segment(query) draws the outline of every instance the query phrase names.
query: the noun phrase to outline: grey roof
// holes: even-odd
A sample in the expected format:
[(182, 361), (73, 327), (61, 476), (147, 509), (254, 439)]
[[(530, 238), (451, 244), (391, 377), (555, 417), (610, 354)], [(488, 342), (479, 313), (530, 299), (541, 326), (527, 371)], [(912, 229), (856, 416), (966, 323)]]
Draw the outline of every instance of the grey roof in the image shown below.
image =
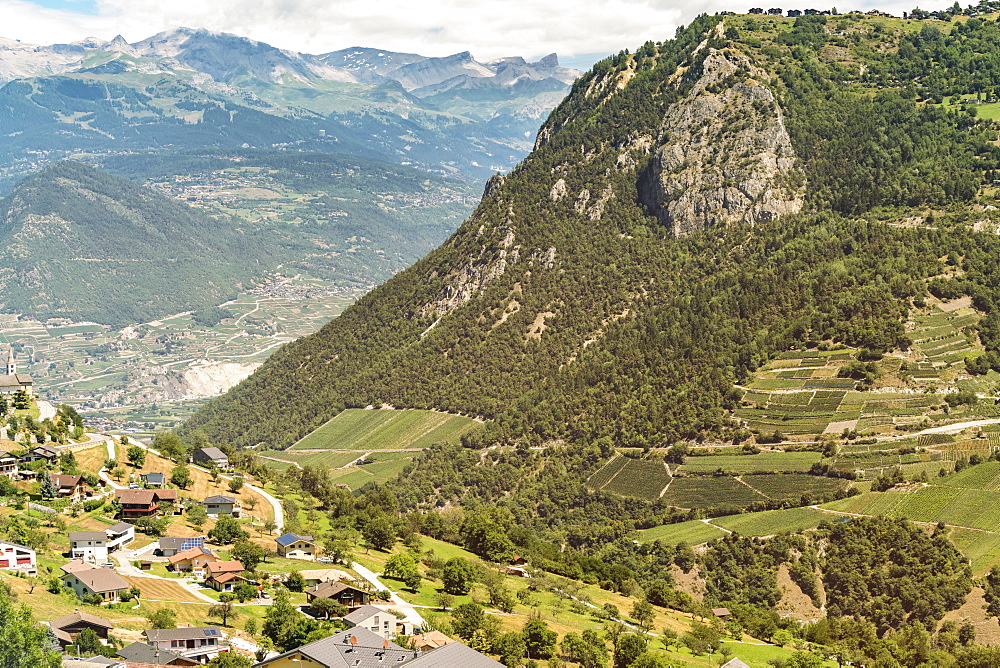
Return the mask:
[(0, 451), (0, 459), (17, 459), (17, 456), (10, 452), (6, 451)]
[(223, 639), (224, 637), (221, 631), (218, 627), (211, 626), (209, 627), (200, 627), (169, 629), (157, 629), (144, 631), (147, 638), (152, 642), (176, 640), (198, 639), (212, 637)]
[(157, 664), (166, 664), (182, 656), (164, 649), (158, 649), (145, 643), (139, 642), (135, 642), (118, 650), (117, 655), (125, 660), (133, 662)]
[(0, 545), (4, 545), (31, 551), (31, 552), (35, 553), (35, 550), (29, 547), (19, 544), (7, 541), (0, 540)]
[(214, 447), (201, 448), (195, 451), (195, 453), (201, 453), (211, 459), (228, 459), (227, 455), (222, 451), (218, 448), (213, 446)]
[(70, 541), (106, 541), (107, 537), (106, 533), (102, 531), (93, 531), (91, 532), (70, 532), (68, 535)]
[[(403, 648), (361, 627), (344, 631), (289, 651), (256, 664), (254, 668), (267, 666), (276, 661), (299, 654), (306, 657), (325, 667), (334, 668), (380, 668), (403, 665), (414, 657), (414, 651)], [(351, 643), (351, 637), (356, 639), (356, 643)]]
[(204, 503), (225, 504), (235, 504), (236, 500), (232, 497), (218, 495), (214, 496), (211, 496), (204, 499)]
[(124, 666), (122, 662), (115, 661), (110, 664), (104, 663), (104, 657), (95, 657), (93, 660), (89, 659), (80, 659), (67, 656), (63, 656), (61, 663), (62, 668), (105, 668), (109, 665), (116, 666)]
[(25, 385), (29, 385), (33, 384), (32, 381), (31, 376), (27, 374), (18, 374), (8, 375), (0, 375), (0, 387), (19, 387)]
[(313, 543), (313, 536), (300, 535), (293, 533), (286, 533), (275, 539), (277, 543), (283, 546), (287, 546), (299, 540), (311, 543)]
[(84, 660), (89, 663), (104, 666), (121, 666), (122, 662), (118, 660), (98, 655)]
[(125, 532), (130, 529), (134, 529), (134, 525), (130, 524), (126, 522), (120, 522), (114, 525), (113, 525), (106, 530), (117, 534)]
[(159, 540), (159, 545), (160, 549), (172, 549), (179, 550), (187, 539), (183, 537), (161, 537)]
[(344, 617), (343, 619), (353, 624), (359, 624), (374, 615), (382, 613), (386, 614), (392, 617), (393, 615), (373, 605), (363, 605)]
[(454, 642), (442, 647), (429, 651), (412, 661), (405, 664), (408, 668), (505, 668), (503, 664), (459, 642)]
[(148, 481), (153, 482), (165, 482), (165, 475), (161, 472), (147, 472), (140, 474), (140, 477), (144, 478)]

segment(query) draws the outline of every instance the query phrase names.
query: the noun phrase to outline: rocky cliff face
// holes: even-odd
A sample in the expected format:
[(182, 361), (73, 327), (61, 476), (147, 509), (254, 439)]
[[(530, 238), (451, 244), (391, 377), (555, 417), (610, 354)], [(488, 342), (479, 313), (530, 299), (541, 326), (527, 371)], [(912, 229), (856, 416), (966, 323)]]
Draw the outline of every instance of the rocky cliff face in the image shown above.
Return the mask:
[(784, 214), (799, 212), (803, 204), (804, 182), (780, 109), (771, 90), (766, 85), (767, 75), (737, 51), (711, 49), (704, 62), (702, 76), (684, 100), (670, 106), (664, 117), (653, 158), (640, 185), (640, 197), (658, 219), (678, 236), (709, 228), (741, 222), (764, 223)]

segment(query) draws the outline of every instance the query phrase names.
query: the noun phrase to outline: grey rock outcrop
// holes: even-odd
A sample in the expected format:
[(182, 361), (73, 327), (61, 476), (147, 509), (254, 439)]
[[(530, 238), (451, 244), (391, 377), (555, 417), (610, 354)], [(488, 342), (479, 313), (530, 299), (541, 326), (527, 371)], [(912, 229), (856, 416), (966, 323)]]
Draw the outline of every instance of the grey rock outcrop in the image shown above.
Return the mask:
[(705, 58), (702, 75), (686, 98), (671, 106), (664, 117), (655, 153), (640, 185), (640, 196), (656, 217), (678, 236), (713, 227), (745, 222), (752, 224), (765, 223), (785, 214), (798, 212), (803, 206), (804, 176), (798, 165), (781, 111), (772, 92), (765, 84), (767, 76), (743, 55), (730, 50), (712, 50)]

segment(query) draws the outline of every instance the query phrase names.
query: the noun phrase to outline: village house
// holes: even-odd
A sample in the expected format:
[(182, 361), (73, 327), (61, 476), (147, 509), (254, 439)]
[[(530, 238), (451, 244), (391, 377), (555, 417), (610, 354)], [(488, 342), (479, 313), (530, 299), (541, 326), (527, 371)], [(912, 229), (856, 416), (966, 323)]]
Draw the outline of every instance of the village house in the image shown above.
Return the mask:
[(317, 550), (317, 546), (313, 540), (312, 536), (308, 536), (291, 533), (286, 533), (275, 539), (277, 544), (277, 552), (280, 557), (292, 559), (311, 560), (315, 560)]
[(502, 664), (458, 642), (454, 642), (442, 647), (423, 653), (402, 647), (363, 628), (357, 627), (296, 648), (254, 664), (254, 668), (383, 668), (387, 666), (406, 666), (410, 668), (505, 668)]
[(92, 491), (87, 486), (81, 475), (54, 474), (51, 476), (57, 490), (57, 496), (61, 499), (69, 499), (74, 502), (81, 501), (90, 496)]
[[(66, 572), (61, 578), (81, 599), (97, 594), (105, 602), (116, 602), (120, 600), (120, 594), (130, 589), (130, 584), (111, 568), (102, 568), (79, 562), (79, 565)], [(64, 571), (73, 564), (78, 562), (72, 562), (63, 567)]]
[(18, 458), (14, 455), (8, 452), (0, 451), (0, 475), (3, 475), (9, 478), (16, 478), (18, 471)]
[(340, 603), (351, 610), (367, 605), (370, 598), (370, 592), (342, 582), (325, 582), (305, 590), (307, 603), (318, 598), (330, 599)]
[(225, 470), (229, 468), (229, 461), (228, 456), (217, 447), (208, 447), (194, 450), (192, 454), (192, 462), (204, 466), (213, 461), (218, 468)]
[(107, 547), (109, 554), (135, 541), (135, 527), (131, 524), (124, 522), (120, 522), (104, 530), (107, 537)]
[(0, 568), (7, 569), (23, 569), (28, 570), (35, 569), (37, 565), (36, 551), (28, 547), (15, 543), (4, 541), (0, 541)]
[(129, 668), (131, 668), (131, 664), (149, 664), (153, 666), (190, 666), (201, 665), (196, 661), (186, 658), (176, 653), (141, 642), (134, 642), (118, 650), (117, 656), (128, 662)]
[(443, 668), (447, 667), (476, 668), (505, 668), (504, 665), (460, 642), (452, 642), (443, 647), (427, 652), (405, 664), (409, 668)]
[(210, 573), (205, 582), (206, 585), (219, 592), (232, 592), (236, 586), (242, 583), (250, 583), (250, 580), (238, 573), (230, 572), (225, 572), (221, 573)]
[(310, 569), (298, 571), (305, 581), (307, 587), (313, 587), (324, 582), (335, 582), (353, 579), (346, 572), (336, 569), (328, 568), (326, 569)]
[(156, 649), (165, 650), (200, 663), (207, 663), (216, 657), (219, 653), (229, 651), (229, 647), (225, 642), (225, 637), (220, 629), (216, 627), (190, 627), (192, 628), (158, 629), (143, 631), (149, 645)]
[(407, 643), (410, 648), (424, 652), (439, 648), (455, 641), (450, 638), (436, 629), (425, 633), (413, 636), (409, 638)]
[(206, 565), (206, 570), (209, 575), (239, 574), (245, 570), (241, 562), (234, 560), (219, 561), (211, 562)]
[(70, 544), (69, 556), (74, 559), (79, 559), (87, 562), (103, 564), (108, 562), (107, 534), (102, 531), (91, 531), (87, 532), (70, 532), (68, 536)]
[(140, 478), (147, 487), (163, 488), (166, 483), (166, 479), (165, 474), (158, 472), (146, 472), (140, 474)]
[(412, 635), (412, 624), (397, 620), (396, 616), (387, 611), (371, 605), (363, 605), (342, 618), (348, 629), (359, 627), (367, 630), (387, 640), (400, 635)]
[(153, 489), (149, 490), (139, 489), (118, 489), (116, 493), (116, 497), (121, 507), (121, 515), (123, 519), (135, 519), (143, 517), (151, 517), (157, 515), (160, 510), (160, 502), (166, 501), (173, 502), (177, 501), (177, 490), (171, 489)]
[(30, 450), (22, 457), (22, 461), (29, 463), (40, 460), (44, 460), (50, 463), (55, 463), (59, 458), (59, 450), (48, 444), (41, 444)]
[(171, 569), (177, 571), (189, 571), (193, 573), (197, 576), (204, 576), (207, 571), (207, 564), (221, 560), (220, 558), (207, 548), (203, 547), (194, 547), (176, 554), (168, 559)]
[(203, 547), (205, 538), (203, 535), (198, 537), (163, 537), (159, 539), (158, 546), (158, 552), (160, 556), (167, 557), (171, 557), (179, 553), (194, 547)]
[(33, 393), (33, 381), (30, 375), (17, 373), (16, 361), (13, 352), (12, 348), (8, 348), (6, 355), (2, 357), (4, 361), (3, 366), (4, 374), (0, 375), (0, 394), (12, 394), (22, 389), (30, 395)]
[(239, 517), (242, 509), (239, 503), (235, 498), (227, 496), (216, 495), (205, 498), (203, 503), (206, 507), (209, 517), (216, 517), (226, 515), (230, 515), (234, 517)]
[(49, 626), (63, 648), (76, 642), (76, 636), (85, 629), (90, 629), (96, 633), (103, 643), (107, 644), (108, 635), (114, 627), (111, 622), (98, 616), (77, 610), (73, 613), (48, 622)]

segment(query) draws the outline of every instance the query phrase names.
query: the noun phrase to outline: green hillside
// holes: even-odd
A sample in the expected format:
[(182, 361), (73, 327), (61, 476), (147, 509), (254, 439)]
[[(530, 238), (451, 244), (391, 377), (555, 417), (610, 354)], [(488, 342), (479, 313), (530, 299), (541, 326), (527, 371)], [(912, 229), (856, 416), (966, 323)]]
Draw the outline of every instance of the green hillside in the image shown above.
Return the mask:
[[(584, 441), (607, 437), (622, 446), (660, 446), (681, 438), (733, 436), (729, 412), (741, 399), (733, 388), (780, 351), (825, 341), (884, 351), (910, 344), (902, 323), (914, 297), (926, 294), (929, 278), (947, 271), (941, 248), (951, 249), (965, 275), (959, 290), (986, 294), (996, 272), (996, 236), (972, 231), (963, 206), (972, 203), (998, 159), (993, 124), (932, 104), (939, 89), (960, 87), (964, 81), (913, 80), (910, 88), (895, 90), (887, 84), (950, 34), (962, 63), (990, 45), (996, 23), (979, 21), (935, 28), (939, 37), (917, 37), (909, 25), (847, 16), (803, 18), (702, 17), (672, 40), (606, 59), (580, 80), (542, 128), (538, 150), (507, 177), (494, 180), (476, 213), (446, 244), (360, 301), (318, 334), (289, 346), (234, 391), (201, 410), (185, 429), (204, 428), (218, 441), (287, 447), (346, 407), (389, 404), (478, 415), (494, 420), (477, 441), (538, 444), (550, 439)], [(781, 225), (754, 224), (755, 203), (721, 233), (716, 227), (676, 238), (661, 219), (669, 201), (652, 210), (639, 202), (664, 197), (649, 182), (666, 178), (665, 154), (649, 147), (665, 118), (677, 113), (678, 132), (695, 133), (678, 110), (701, 104), (719, 106), (705, 119), (720, 142), (755, 136), (753, 126), (726, 124), (751, 112), (777, 133), (784, 118), (796, 161), (762, 196), (794, 205), (797, 184), (805, 184), (801, 213), (784, 215)], [(776, 102), (741, 107), (745, 87)], [(803, 427), (813, 434), (829, 424), (807, 415)], [(935, 225), (899, 224), (935, 212)], [(291, 410), (277, 410), (293, 387), (298, 399)], [(886, 55), (880, 45), (904, 43), (899, 55)], [(977, 211), (975, 220), (996, 221), (996, 211)], [(865, 159), (831, 162), (831, 155), (865, 155)], [(700, 157), (727, 164), (731, 153)]]

